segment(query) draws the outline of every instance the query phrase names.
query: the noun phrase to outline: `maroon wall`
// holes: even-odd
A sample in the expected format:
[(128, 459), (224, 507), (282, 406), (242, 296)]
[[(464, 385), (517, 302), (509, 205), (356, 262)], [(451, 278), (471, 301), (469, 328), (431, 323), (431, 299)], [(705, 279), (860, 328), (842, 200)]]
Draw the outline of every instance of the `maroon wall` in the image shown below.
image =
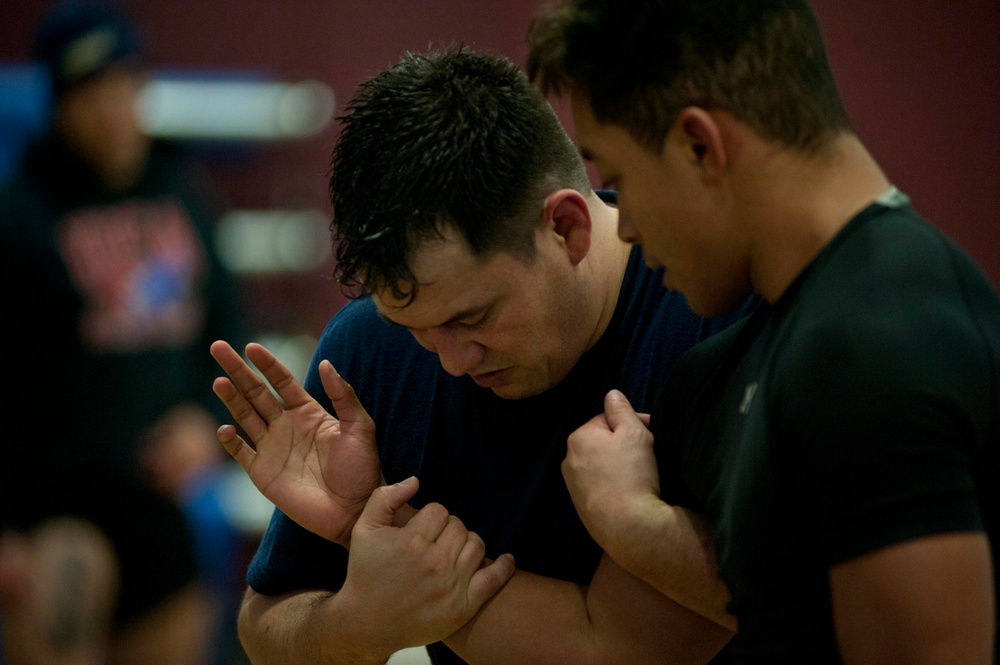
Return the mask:
[(950, 3), (931, 0), (819, 0), (814, 3), (825, 30), (833, 68), (855, 129), (893, 182), (912, 197), (916, 209), (965, 247), (996, 283), (1000, 285), (1000, 151), (1000, 4), (995, 0), (962, 0)]
[[(832, 63), (855, 127), (893, 181), (912, 197), (917, 208), (965, 247), (998, 285), (1000, 281), (1000, 237), (996, 209), (1000, 199), (996, 165), (1000, 146), (1000, 133), (995, 122), (1000, 84), (1000, 5), (994, 0), (966, 0), (946, 3), (936, 0), (819, 0), (814, 3), (826, 32)], [(142, 23), (154, 64), (161, 67), (258, 70), (286, 79), (319, 79), (333, 86), (339, 104), (345, 102), (360, 81), (395, 61), (404, 50), (424, 50), (430, 45), (457, 43), (501, 53), (523, 64), (525, 28), (541, 0), (202, 0), (196, 2), (134, 0), (125, 4)], [(326, 205), (325, 176), (334, 127), (307, 141), (276, 145), (213, 164), (221, 183), (235, 204), (245, 206)], [(335, 288), (317, 274), (304, 279), (265, 280), (250, 285), (262, 328), (298, 328), (313, 335), (342, 302)], [(21, 0), (0, 10), (0, 61), (26, 59), (29, 29), (47, 4), (38, 0)], [(569, 122), (564, 106), (559, 106), (560, 115)]]

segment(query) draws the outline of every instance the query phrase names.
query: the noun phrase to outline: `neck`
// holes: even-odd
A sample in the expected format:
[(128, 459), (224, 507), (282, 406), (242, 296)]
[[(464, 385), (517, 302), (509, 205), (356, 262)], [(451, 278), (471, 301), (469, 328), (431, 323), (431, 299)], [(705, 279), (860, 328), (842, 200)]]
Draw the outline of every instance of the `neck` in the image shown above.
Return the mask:
[(891, 184), (866, 149), (854, 135), (845, 133), (839, 136), (818, 155), (806, 155), (765, 145), (758, 145), (755, 168), (745, 170), (749, 175), (739, 185), (744, 191), (742, 212), (750, 221), (750, 280), (757, 292), (770, 302), (775, 302), (795, 279), (852, 218), (890, 188)]
[[(592, 195), (593, 201), (588, 199), (592, 220), (592, 233), (591, 248), (588, 254), (588, 292), (584, 297), (595, 309), (596, 324), (592, 338), (588, 342), (587, 349), (591, 348), (603, 335), (611, 321), (618, 303), (621, 287), (627, 268), (632, 246), (620, 239), (617, 234), (618, 209), (601, 201), (596, 195)], [(594, 294), (599, 294), (599, 298), (593, 298)]]

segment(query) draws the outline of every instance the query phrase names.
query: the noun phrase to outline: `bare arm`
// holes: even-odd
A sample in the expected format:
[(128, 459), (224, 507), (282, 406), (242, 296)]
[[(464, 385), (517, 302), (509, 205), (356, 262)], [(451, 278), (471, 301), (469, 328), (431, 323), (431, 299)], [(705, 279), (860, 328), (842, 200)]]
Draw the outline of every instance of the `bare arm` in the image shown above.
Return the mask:
[(429, 504), (413, 514), (403, 527), (392, 526), (394, 514), (417, 490), (418, 480), (411, 479), (375, 490), (355, 525), (345, 582), (340, 592), (304, 591), (271, 598), (248, 591), (241, 609), (239, 624), (241, 641), (256, 665), (296, 663), (382, 663), (398, 650), (437, 641), (466, 623), (481, 606), (511, 577), (515, 563), (508, 554), (493, 562), (483, 562), (483, 542), (438, 504)]
[[(443, 641), (471, 665), (487, 665), (572, 663), (580, 665), (705, 665), (727, 642), (733, 634), (671, 600), (604, 557), (589, 588), (520, 571), (462, 628)], [(240, 615), (240, 638), (255, 665), (312, 663), (353, 664), (384, 663), (391, 653), (410, 645), (400, 634), (418, 613), (414, 607), (406, 615), (383, 603), (372, 609), (381, 609), (381, 614), (374, 618), (364, 604), (353, 608), (348, 595), (317, 590), (276, 597), (262, 596), (248, 590)]]
[(717, 574), (710, 526), (702, 517), (685, 509), (669, 505), (660, 499), (659, 477), (653, 450), (653, 439), (642, 416), (633, 410), (623, 394), (612, 390), (605, 399), (605, 412), (579, 428), (569, 438), (567, 456), (563, 463), (563, 473), (577, 510), (591, 535), (617, 564), (682, 605), (732, 631), (736, 631), (736, 619), (725, 610), (731, 594)]
[(830, 572), (831, 593), (836, 634), (845, 662), (860, 665), (991, 665), (994, 661), (996, 614), (989, 542), (983, 533), (956, 533), (926, 537), (885, 548), (833, 567)]
[(256, 665), (278, 664), (293, 665), (364, 665), (385, 663), (393, 652), (372, 636), (364, 637), (371, 627), (358, 624), (354, 619), (355, 614), (338, 606), (336, 594), (328, 591), (306, 591), (277, 596), (265, 596), (248, 589), (242, 603), (238, 624), (240, 640), (252, 663)]
[(685, 608), (625, 571), (606, 555), (602, 560), (589, 587), (551, 579), (519, 571), (497, 595), (493, 597), (465, 627), (444, 642), (471, 664), (481, 665), (573, 663), (583, 665), (704, 665), (730, 640), (732, 632)]

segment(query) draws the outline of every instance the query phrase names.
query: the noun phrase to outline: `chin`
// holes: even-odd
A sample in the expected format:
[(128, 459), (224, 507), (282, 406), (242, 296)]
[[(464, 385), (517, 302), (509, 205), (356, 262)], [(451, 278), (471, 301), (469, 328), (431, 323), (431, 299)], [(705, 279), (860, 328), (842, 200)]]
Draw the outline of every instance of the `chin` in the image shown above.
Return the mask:
[(504, 399), (515, 400), (529, 398), (543, 393), (551, 389), (554, 386), (546, 382), (539, 382), (522, 380), (504, 384), (490, 388), (497, 396)]
[(491, 388), (492, 392), (499, 397), (504, 399), (515, 400), (522, 399), (536, 395), (543, 391), (530, 389), (525, 386), (518, 384), (512, 384)]

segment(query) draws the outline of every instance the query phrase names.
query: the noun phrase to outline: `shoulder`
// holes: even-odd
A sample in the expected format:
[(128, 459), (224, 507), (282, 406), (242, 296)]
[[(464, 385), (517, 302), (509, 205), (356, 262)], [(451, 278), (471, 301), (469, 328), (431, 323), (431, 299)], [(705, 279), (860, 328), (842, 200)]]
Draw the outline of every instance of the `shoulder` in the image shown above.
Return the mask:
[(889, 211), (869, 220), (808, 276), (788, 301), (775, 306), (780, 311), (768, 349), (771, 383), (788, 405), (799, 405), (815, 419), (815, 404), (842, 405), (848, 400), (857, 412), (873, 410), (871, 422), (888, 421), (891, 408), (908, 418), (926, 419), (930, 410), (953, 408), (961, 412), (975, 412), (982, 400), (995, 399), (1000, 365), (1000, 298), (958, 247), (910, 211)]
[(330, 360), (341, 374), (358, 389), (362, 383), (368, 385), (392, 377), (409, 379), (407, 372), (416, 374), (436, 371), (438, 365), (436, 356), (421, 347), (406, 328), (389, 323), (380, 315), (371, 298), (364, 296), (350, 301), (339, 310), (327, 324), (321, 335), (314, 354), (309, 375), (315, 377), (315, 370), (322, 359)]
[(346, 339), (376, 341), (385, 335), (390, 334), (392, 328), (396, 328), (380, 316), (371, 298), (366, 296), (362, 296), (348, 301), (330, 320), (321, 335), (320, 346), (326, 346), (340, 344)]
[(783, 325), (791, 333), (790, 342), (814, 343), (822, 347), (841, 346), (828, 352), (839, 353), (851, 348), (853, 353), (892, 354), (908, 351), (939, 352), (950, 347), (968, 344), (984, 333), (983, 318), (992, 318), (993, 335), (1000, 319), (1000, 300), (995, 289), (959, 246), (908, 208), (876, 210), (836, 243), (822, 254), (791, 299)]

